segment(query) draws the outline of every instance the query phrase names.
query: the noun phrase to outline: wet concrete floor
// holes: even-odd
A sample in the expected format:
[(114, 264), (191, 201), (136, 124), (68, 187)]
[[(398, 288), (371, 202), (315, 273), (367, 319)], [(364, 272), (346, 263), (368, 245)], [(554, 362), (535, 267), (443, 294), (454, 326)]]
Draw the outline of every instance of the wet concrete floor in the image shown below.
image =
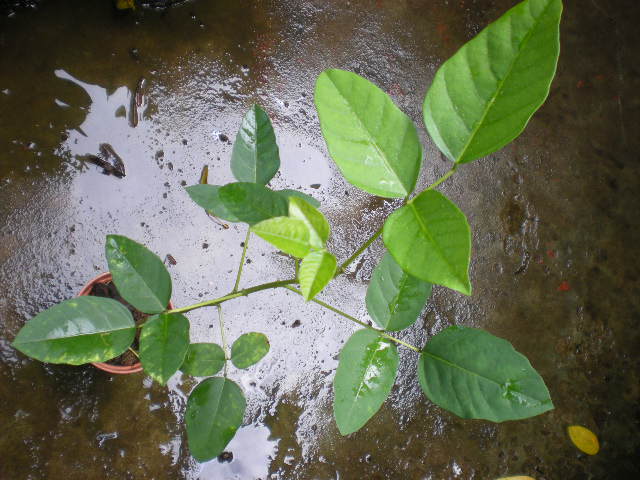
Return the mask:
[[(192, 380), (177, 376), (163, 389), (141, 374), (115, 378), (89, 367), (43, 365), (14, 352), (9, 343), (26, 320), (47, 306), (74, 295), (88, 279), (105, 270), (104, 235), (118, 232), (143, 242), (161, 256), (173, 255), (174, 302), (180, 306), (225, 293), (231, 288), (245, 230), (239, 224), (223, 231), (187, 198), (182, 186), (196, 183), (202, 165), (209, 164), (211, 183), (229, 183), (231, 142), (245, 110), (256, 101), (272, 115), (280, 146), (283, 168), (272, 184), (278, 188), (299, 188), (321, 200), (333, 229), (331, 248), (342, 260), (377, 227), (396, 204), (361, 194), (343, 181), (326, 154), (312, 102), (314, 79), (326, 67), (353, 69), (383, 87), (422, 129), (421, 101), (437, 67), (478, 30), (513, 5), (513, 0), (195, 1), (165, 11), (146, 9), (127, 16), (114, 13), (110, 1), (45, 0), (35, 8), (20, 9), (0, 19), (0, 462), (0, 479), (435, 479), (487, 479), (524, 473), (539, 480), (627, 478), (638, 472), (639, 245), (638, 220), (640, 89), (638, 62), (640, 8), (635, 1), (565, 0), (560, 66), (549, 99), (519, 139), (500, 152), (463, 168), (442, 188), (467, 214), (474, 233), (471, 298), (437, 287), (423, 318), (404, 336), (418, 345), (449, 324), (480, 326), (510, 341), (529, 358), (547, 382), (557, 409), (534, 419), (500, 424), (460, 419), (431, 404), (421, 393), (415, 375), (416, 357), (405, 350), (393, 395), (364, 429), (346, 438), (340, 436), (331, 415), (331, 383), (341, 346), (354, 327), (285, 291), (265, 292), (224, 305), (229, 339), (251, 329), (267, 333), (273, 348), (263, 363), (247, 371), (230, 370), (249, 398), (245, 424), (230, 445), (234, 461), (197, 464), (189, 457), (181, 421)], [(377, 242), (322, 298), (365, 320), (365, 285), (384, 248)], [(248, 285), (291, 275), (291, 264), (258, 239), (252, 241), (243, 284)], [(96, 152), (100, 143), (109, 142), (126, 162), (127, 177), (118, 180), (76, 157)], [(593, 458), (577, 452), (563, 431), (570, 424), (583, 424), (599, 434), (603, 450)], [(191, 314), (193, 340), (219, 341), (212, 310)], [(447, 170), (448, 164), (423, 133), (426, 155), (423, 186)], [(142, 75), (150, 85), (135, 129), (129, 121), (131, 92)]]

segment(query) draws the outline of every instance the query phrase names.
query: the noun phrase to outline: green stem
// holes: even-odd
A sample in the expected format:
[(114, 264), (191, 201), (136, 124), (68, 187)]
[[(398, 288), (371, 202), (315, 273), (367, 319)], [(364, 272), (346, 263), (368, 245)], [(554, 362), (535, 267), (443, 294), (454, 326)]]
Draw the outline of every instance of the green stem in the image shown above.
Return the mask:
[(171, 310), (165, 313), (183, 313), (203, 307), (216, 306), (230, 300), (263, 290), (280, 287), (293, 283), (297, 283), (295, 279), (288, 279), (286, 280), (282, 280), (261, 284), (234, 292), (228, 294), (218, 298), (198, 303), (184, 307)]
[[(421, 353), (421, 350), (415, 346), (390, 335), (383, 331), (376, 329), (364, 322), (318, 299), (313, 298), (311, 301), (352, 321), (363, 327), (374, 331), (384, 337), (419, 353)], [(302, 291), (288, 285), (284, 285), (283, 287), (302, 296)]]
[(140, 358), (139, 355), (133, 348), (129, 347), (128, 350), (135, 355), (135, 357), (139, 359)]
[(221, 305), (217, 305), (218, 314), (219, 320), (219, 324), (221, 336), (222, 347), (224, 354), (225, 358), (224, 369), (224, 377), (227, 378), (227, 364), (230, 357), (227, 353), (227, 344), (224, 329), (224, 321), (222, 309)]
[(354, 252), (351, 256), (340, 265), (335, 274), (334, 277), (344, 273), (345, 269), (358, 257), (382, 234), (383, 228), (384, 227), (380, 227), (369, 239), (362, 244), (360, 248)]
[(458, 166), (457, 162), (454, 166), (441, 177), (428, 187), (424, 190), (430, 190), (434, 188), (442, 183), (455, 173), (458, 167)]
[(244, 243), (240, 263), (237, 274), (234, 287), (231, 293), (237, 292), (239, 285), (242, 273), (249, 241), (250, 237), (250, 229), (248, 229), (247, 232)]

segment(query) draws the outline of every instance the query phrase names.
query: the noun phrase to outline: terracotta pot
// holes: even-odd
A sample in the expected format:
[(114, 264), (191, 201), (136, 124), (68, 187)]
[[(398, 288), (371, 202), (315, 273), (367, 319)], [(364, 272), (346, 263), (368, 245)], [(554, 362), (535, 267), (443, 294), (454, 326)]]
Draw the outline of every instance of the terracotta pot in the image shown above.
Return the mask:
[[(143, 370), (142, 364), (139, 362), (129, 366), (119, 366), (103, 362), (91, 363), (98, 369), (114, 374), (130, 374), (139, 372)], [(79, 293), (78, 296), (84, 296), (89, 295), (94, 285), (98, 283), (106, 283), (112, 280), (112, 275), (108, 272), (99, 275), (86, 284)], [(168, 308), (173, 310), (174, 306), (173, 303), (169, 300)]]

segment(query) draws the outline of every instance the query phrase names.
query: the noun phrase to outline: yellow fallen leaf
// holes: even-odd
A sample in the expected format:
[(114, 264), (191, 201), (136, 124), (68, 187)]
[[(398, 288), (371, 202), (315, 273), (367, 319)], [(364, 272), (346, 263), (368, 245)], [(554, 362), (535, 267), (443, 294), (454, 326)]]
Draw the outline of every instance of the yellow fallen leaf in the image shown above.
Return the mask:
[(208, 165), (204, 165), (202, 169), (199, 181), (199, 184), (207, 184), (208, 182)]
[(597, 436), (590, 430), (582, 426), (576, 425), (567, 427), (567, 430), (569, 437), (576, 447), (583, 452), (590, 455), (594, 455), (598, 453), (599, 449), (599, 442)]
[(120, 10), (133, 9), (135, 9), (135, 0), (116, 0), (116, 8)]
[(502, 477), (496, 480), (535, 480), (535, 479), (529, 476), (511, 476), (509, 477)]

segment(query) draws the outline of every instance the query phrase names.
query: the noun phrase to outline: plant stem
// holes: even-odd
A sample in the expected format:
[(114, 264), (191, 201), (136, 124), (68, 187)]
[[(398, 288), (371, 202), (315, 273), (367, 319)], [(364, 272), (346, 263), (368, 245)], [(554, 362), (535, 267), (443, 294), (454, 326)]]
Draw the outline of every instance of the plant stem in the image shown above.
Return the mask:
[(222, 309), (221, 305), (217, 305), (218, 314), (220, 331), (221, 335), (222, 348), (224, 353), (225, 358), (224, 369), (224, 377), (227, 378), (227, 363), (231, 356), (227, 354), (227, 344), (225, 335), (224, 330), (224, 321)]
[(339, 275), (343, 273), (345, 269), (371, 245), (382, 233), (384, 227), (381, 227), (366, 241), (346, 260), (340, 265), (335, 274), (334, 278)]
[(428, 187), (424, 190), (430, 190), (434, 188), (439, 185), (446, 180), (452, 175), (455, 173), (458, 167), (458, 166), (457, 162), (454, 166), (441, 177)]
[(129, 347), (128, 350), (135, 355), (138, 359), (140, 358), (139, 355), (133, 348)]
[[(422, 351), (417, 347), (394, 337), (381, 330), (376, 329), (364, 322), (318, 299), (313, 298), (311, 301), (352, 321), (363, 327), (374, 331), (384, 337), (419, 353)], [(288, 285), (284, 285), (283, 287), (302, 296), (302, 291)]]
[(242, 273), (249, 241), (250, 237), (250, 229), (248, 229), (243, 246), (243, 249), (241, 257), (240, 263), (237, 274), (234, 287), (231, 293), (237, 292), (239, 285)]
[(252, 293), (272, 288), (281, 287), (296, 282), (295, 278), (294, 279), (282, 280), (261, 284), (234, 292), (228, 294), (218, 298), (171, 310), (165, 313), (183, 313), (203, 307), (216, 306), (225, 302), (239, 297), (246, 296)]

